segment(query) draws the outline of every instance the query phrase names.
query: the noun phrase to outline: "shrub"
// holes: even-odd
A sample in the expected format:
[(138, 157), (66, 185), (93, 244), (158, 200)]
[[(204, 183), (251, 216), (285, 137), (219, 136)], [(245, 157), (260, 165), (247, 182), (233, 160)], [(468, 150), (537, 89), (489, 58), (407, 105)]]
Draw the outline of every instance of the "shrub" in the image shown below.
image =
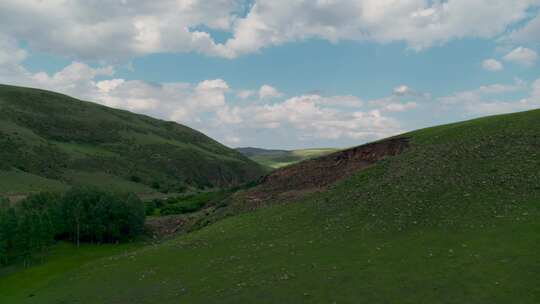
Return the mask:
[(148, 216), (154, 215), (156, 211), (157, 207), (156, 202), (156, 200), (152, 200), (144, 203), (145, 207), (145, 214)]

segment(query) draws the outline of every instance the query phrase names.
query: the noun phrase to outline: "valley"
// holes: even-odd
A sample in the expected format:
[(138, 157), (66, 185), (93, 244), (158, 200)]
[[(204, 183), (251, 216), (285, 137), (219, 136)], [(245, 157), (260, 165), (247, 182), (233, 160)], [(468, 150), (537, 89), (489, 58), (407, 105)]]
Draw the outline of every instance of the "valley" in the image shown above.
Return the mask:
[[(198, 190), (195, 194), (155, 200), (147, 219), (147, 224), (164, 232), (142, 237), (120, 245), (85, 245), (78, 249), (63, 241), (53, 246), (43, 261), (26, 268), (17, 263), (0, 270), (0, 302), (7, 303), (267, 303), (536, 303), (540, 296), (536, 282), (540, 280), (538, 253), (540, 249), (540, 109), (521, 113), (493, 116), (420, 130), (332, 153), (279, 168), (241, 185), (233, 185), (216, 190)], [(69, 186), (69, 181), (46, 174), (47, 178)], [(257, 172), (261, 168), (245, 160)], [(245, 174), (237, 179), (249, 181)], [(163, 210), (178, 210), (167, 215)], [(25, 189), (17, 185), (9, 189)]]
[(273, 150), (254, 148), (237, 148), (236, 150), (256, 162), (264, 166), (274, 169), (282, 167), (313, 158), (326, 155), (338, 151), (338, 149), (330, 148), (299, 149), (297, 150)]

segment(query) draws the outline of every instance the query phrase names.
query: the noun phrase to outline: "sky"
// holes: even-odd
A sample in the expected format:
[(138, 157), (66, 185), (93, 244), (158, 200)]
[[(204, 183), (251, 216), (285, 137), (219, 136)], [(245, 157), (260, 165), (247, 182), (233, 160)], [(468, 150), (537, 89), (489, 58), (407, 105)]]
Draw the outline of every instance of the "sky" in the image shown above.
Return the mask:
[(0, 5), (0, 83), (34, 87), (61, 92), (80, 99), (180, 123), (198, 130), (230, 147), (251, 146), (269, 148), (349, 147), (420, 128), (490, 115), (540, 108), (540, 0), (215, 0), (1, 0)]

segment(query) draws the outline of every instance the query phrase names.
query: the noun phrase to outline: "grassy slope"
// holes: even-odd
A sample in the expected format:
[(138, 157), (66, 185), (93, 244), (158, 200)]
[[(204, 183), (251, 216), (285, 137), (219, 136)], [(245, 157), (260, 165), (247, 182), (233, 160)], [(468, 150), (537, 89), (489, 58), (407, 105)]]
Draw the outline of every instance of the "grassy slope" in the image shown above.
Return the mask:
[(305, 160), (332, 153), (337, 151), (337, 149), (327, 148), (321, 148), (319, 149), (304, 149), (285, 151), (277, 151), (277, 150), (266, 153), (263, 151), (254, 155), (250, 156), (252, 160), (262, 165), (272, 168), (278, 168), (296, 163)]
[[(511, 115), (492, 117), (410, 133), (411, 147), (403, 154), (385, 160), (372, 167), (338, 183), (326, 192), (307, 197), (294, 204), (280, 205), (228, 218), (199, 231), (179, 237), (157, 246), (147, 247), (110, 259), (99, 260), (58, 276), (39, 287), (27, 288), (8, 275), (0, 280), (0, 290), (10, 290), (11, 297), (0, 294), (0, 302), (25, 303), (298, 303), (537, 303), (540, 298), (540, 178), (540, 110)], [(17, 274), (23, 277), (30, 269)]]
[[(22, 272), (19, 271), (23, 265), (13, 265), (8, 267), (0, 268), (0, 276), (7, 276), (10, 278), (9, 283), (20, 287), (14, 288), (0, 283), (0, 294), (7, 299), (12, 295), (20, 292), (20, 288), (33, 290), (41, 288), (51, 282), (58, 276), (63, 275), (72, 270), (76, 270), (83, 265), (87, 263), (98, 259), (128, 252), (136, 248), (141, 246), (140, 243), (133, 243), (117, 245), (105, 244), (97, 246), (84, 244), (78, 249), (73, 245), (69, 243), (60, 243), (52, 248), (44, 263), (37, 259), (32, 267)], [(9, 299), (1, 303), (10, 303)]]
[[(0, 179), (0, 184), (13, 185), (7, 189), (0, 189), (4, 192), (28, 192), (36, 190), (35, 184), (18, 183), (3, 177), (16, 174), (14, 170), (55, 181), (55, 189), (60, 184), (64, 187), (74, 184), (90, 182), (94, 184), (111, 184), (111, 187), (140, 192), (154, 191), (148, 187), (158, 182), (162, 189), (174, 191), (184, 185), (197, 187), (222, 186), (248, 181), (262, 173), (262, 168), (239, 153), (222, 145), (200, 133), (185, 126), (77, 100), (64, 95), (40, 90), (0, 85)], [(131, 178), (138, 183), (130, 183)], [(42, 185), (47, 188), (48, 182)]]

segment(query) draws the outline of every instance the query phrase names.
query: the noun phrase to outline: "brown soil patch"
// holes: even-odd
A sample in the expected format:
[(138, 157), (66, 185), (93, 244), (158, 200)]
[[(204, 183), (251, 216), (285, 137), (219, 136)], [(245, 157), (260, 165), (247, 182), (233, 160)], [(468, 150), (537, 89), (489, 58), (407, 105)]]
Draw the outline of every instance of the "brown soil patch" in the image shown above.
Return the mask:
[(165, 216), (150, 218), (147, 219), (145, 223), (146, 229), (155, 237), (159, 238), (177, 233), (187, 222), (186, 215), (168, 215), (170, 216)]
[(339, 180), (349, 176), (354, 173), (367, 168), (383, 158), (400, 154), (408, 147), (409, 143), (407, 138), (393, 138), (387, 140), (371, 143), (326, 155), (318, 158), (305, 161), (276, 170), (263, 178), (260, 185), (250, 191), (247, 196), (248, 200), (252, 204), (257, 205), (269, 199), (279, 197), (288, 199), (323, 190), (328, 186)]

